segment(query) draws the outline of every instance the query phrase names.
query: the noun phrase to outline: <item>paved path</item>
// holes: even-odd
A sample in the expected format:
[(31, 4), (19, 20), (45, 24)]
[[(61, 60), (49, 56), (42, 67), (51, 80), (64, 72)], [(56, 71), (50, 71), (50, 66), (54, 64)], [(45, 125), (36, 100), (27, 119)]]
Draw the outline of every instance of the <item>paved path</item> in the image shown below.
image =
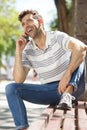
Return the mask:
[[(16, 130), (15, 127), (13, 119), (10, 111), (8, 105), (5, 95), (5, 86), (9, 83), (11, 82), (9, 81), (1, 81), (0, 84), (0, 130)], [(44, 108), (48, 106), (41, 105), (37, 105), (27, 102), (25, 102), (26, 108), (27, 108), (28, 116), (29, 123), (30, 123), (38, 118), (41, 113), (44, 109)], [(35, 82), (37, 82), (36, 80)]]

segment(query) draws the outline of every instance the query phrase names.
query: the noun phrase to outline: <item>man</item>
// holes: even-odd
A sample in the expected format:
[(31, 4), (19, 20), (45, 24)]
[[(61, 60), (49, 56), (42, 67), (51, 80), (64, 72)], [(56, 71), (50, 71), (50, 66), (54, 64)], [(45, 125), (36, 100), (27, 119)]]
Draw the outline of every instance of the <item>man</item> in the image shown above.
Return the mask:
[[(22, 25), (24, 30), (24, 34), (17, 40), (16, 45), (16, 54), (13, 72), (13, 76), (16, 83), (12, 83), (7, 85), (6, 88), (6, 94), (9, 106), (11, 110), (17, 130), (28, 130), (29, 126), (28, 124), (26, 110), (23, 100), (39, 104), (58, 104), (59, 109), (71, 109), (72, 107), (72, 100), (78, 100), (80, 96), (84, 93), (85, 87), (85, 66), (84, 62), (86, 54), (87, 46), (83, 43), (80, 41), (76, 39), (71, 37), (65, 33), (59, 31), (55, 31), (47, 32), (44, 29), (44, 24), (42, 16), (36, 11), (32, 10), (27, 10), (20, 13), (18, 18)], [(42, 84), (29, 84), (23, 83), (25, 80), (30, 68), (33, 68), (36, 72), (38, 76), (41, 83)], [(31, 37), (27, 41), (27, 36)]]

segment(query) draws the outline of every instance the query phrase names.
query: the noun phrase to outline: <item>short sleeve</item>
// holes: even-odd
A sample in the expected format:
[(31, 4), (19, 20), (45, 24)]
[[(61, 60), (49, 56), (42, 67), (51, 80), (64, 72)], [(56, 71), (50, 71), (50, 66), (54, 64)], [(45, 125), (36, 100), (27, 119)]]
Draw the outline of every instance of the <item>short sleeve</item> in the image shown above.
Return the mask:
[(22, 57), (22, 63), (24, 67), (32, 68), (32, 64), (31, 63), (27, 57), (25, 52), (23, 50)]
[(71, 36), (70, 36), (67, 34), (63, 32), (58, 31), (57, 34), (57, 41), (60, 46), (65, 50), (69, 50), (68, 47), (68, 45), (71, 40)]

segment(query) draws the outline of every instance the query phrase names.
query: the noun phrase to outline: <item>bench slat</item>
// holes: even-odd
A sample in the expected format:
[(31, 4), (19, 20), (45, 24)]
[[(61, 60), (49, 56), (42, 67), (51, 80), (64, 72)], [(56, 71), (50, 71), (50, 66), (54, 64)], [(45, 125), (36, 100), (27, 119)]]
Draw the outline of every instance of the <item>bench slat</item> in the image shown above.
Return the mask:
[(86, 102), (84, 106), (84, 102), (78, 102), (78, 104), (74, 106), (71, 110), (72, 111), (65, 111), (57, 109), (56, 106), (50, 106), (44, 110), (40, 117), (37, 121), (33, 122), (30, 127), (29, 130), (87, 130), (87, 109)]
[(71, 111), (67, 111), (64, 122), (63, 126), (63, 130), (75, 130), (75, 117), (74, 119), (75, 115), (74, 110), (72, 107)]
[(87, 115), (85, 109), (78, 109), (78, 121), (79, 129), (83, 130), (87, 130)]
[(31, 124), (29, 128), (29, 130), (44, 130), (47, 125), (49, 122), (49, 121), (53, 115), (53, 114), (55, 110), (56, 105), (55, 107), (49, 106), (49, 107), (45, 109), (41, 115), (38, 120), (32, 123)]
[(54, 113), (52, 118), (48, 124), (46, 130), (59, 130), (60, 128), (61, 118), (63, 114), (63, 112), (64, 111), (60, 110), (57, 109)]

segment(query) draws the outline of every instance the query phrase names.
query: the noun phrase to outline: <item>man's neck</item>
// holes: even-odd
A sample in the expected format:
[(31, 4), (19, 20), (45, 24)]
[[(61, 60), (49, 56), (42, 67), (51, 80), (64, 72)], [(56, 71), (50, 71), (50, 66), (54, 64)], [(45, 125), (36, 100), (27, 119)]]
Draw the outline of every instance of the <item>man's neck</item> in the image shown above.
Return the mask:
[(34, 39), (35, 43), (37, 47), (43, 50), (45, 49), (46, 41), (46, 35), (45, 31), (41, 31), (41, 33), (40, 31), (38, 37)]

